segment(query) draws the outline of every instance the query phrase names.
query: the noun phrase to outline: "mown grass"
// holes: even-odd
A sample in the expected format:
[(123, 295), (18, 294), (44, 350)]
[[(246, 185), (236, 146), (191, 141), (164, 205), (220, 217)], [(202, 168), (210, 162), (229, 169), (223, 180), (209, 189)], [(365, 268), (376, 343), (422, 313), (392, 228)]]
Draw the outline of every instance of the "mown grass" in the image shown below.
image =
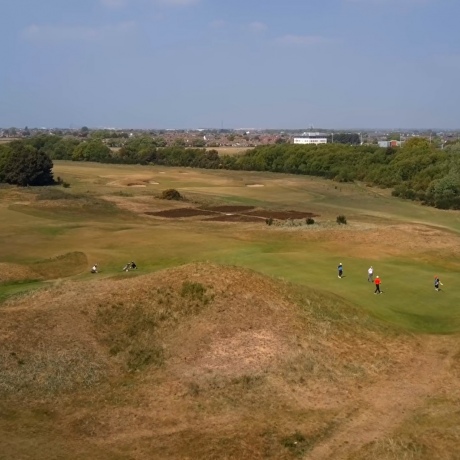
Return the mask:
[(40, 288), (46, 285), (41, 281), (25, 281), (23, 282), (19, 282), (9, 283), (4, 285), (0, 285), (0, 309), (2, 303), (6, 300), (19, 295), (26, 294), (32, 291)]
[[(438, 333), (450, 333), (460, 330), (460, 292), (454, 288), (459, 268), (449, 256), (436, 257), (436, 241), (425, 249), (428, 256), (422, 259), (406, 250), (399, 258), (384, 252), (355, 254), (350, 240), (332, 242), (304, 240), (303, 231), (280, 231), (229, 224), (212, 224), (145, 219), (125, 213), (104, 199), (105, 194), (121, 193), (125, 200), (147, 195), (155, 188), (137, 189), (106, 185), (115, 179), (138, 175), (150, 175), (165, 187), (175, 187), (199, 201), (217, 203), (248, 204), (277, 209), (298, 209), (318, 213), (320, 222), (345, 213), (351, 225), (359, 220), (384, 225), (393, 221), (409, 222), (416, 221), (445, 226), (454, 231), (460, 230), (460, 217), (454, 212), (437, 210), (389, 197), (388, 193), (353, 184), (336, 184), (318, 179), (269, 173), (206, 171), (178, 168), (85, 164), (58, 161), (55, 166), (56, 174), (72, 182), (72, 188), (64, 190), (54, 187), (36, 193), (57, 198), (34, 201), (33, 205), (18, 204), (17, 198), (4, 201), (10, 208), (0, 207), (0, 249), (6, 260), (29, 263), (38, 259), (47, 259), (55, 254), (76, 251), (85, 253), (90, 264), (99, 262), (102, 276), (118, 275), (126, 261), (135, 260), (143, 273), (194, 261), (207, 260), (243, 266), (274, 276), (334, 293), (385, 320), (414, 331)], [(366, 282), (366, 270), (370, 264), (383, 279), (383, 296), (374, 296), (372, 286)], [(434, 273), (439, 273), (444, 284), (443, 292), (436, 293), (431, 285)], [(338, 281), (335, 272), (338, 261), (344, 262), (346, 278)], [(248, 188), (245, 184), (263, 182), (267, 186), (257, 189)], [(120, 221), (129, 221), (132, 225), (120, 230)], [(29, 199), (36, 194), (24, 190), (24, 198)], [(51, 207), (34, 207), (42, 202), (51, 203)], [(8, 189), (4, 193), (17, 195), (20, 191)], [(87, 200), (87, 204), (81, 207), (71, 204)]]

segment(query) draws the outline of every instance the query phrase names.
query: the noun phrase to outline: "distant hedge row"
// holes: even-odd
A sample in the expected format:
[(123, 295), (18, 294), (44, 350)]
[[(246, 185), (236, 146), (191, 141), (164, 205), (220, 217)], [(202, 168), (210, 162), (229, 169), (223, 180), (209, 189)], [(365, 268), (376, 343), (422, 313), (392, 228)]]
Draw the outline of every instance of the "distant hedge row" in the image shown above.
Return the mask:
[[(79, 161), (92, 161), (106, 163), (142, 164), (253, 171), (264, 171), (319, 176), (343, 182), (361, 181), (370, 185), (393, 188), (393, 195), (412, 200), (418, 200), (426, 204), (446, 209), (460, 209), (460, 142), (450, 145), (441, 150), (422, 138), (414, 138), (407, 141), (402, 148), (395, 149), (384, 149), (374, 145), (357, 146), (336, 144), (317, 145), (305, 145), (281, 144), (256, 147), (239, 156), (220, 156), (216, 150), (206, 151), (206, 149), (178, 147), (159, 147), (153, 137), (138, 137), (127, 140), (123, 147), (114, 152), (99, 139), (84, 140), (54, 136), (38, 136), (24, 141), (16, 141), (15, 148), (20, 144), (29, 152), (33, 151), (51, 160), (56, 159)], [(0, 181), (2, 155), (0, 149)]]

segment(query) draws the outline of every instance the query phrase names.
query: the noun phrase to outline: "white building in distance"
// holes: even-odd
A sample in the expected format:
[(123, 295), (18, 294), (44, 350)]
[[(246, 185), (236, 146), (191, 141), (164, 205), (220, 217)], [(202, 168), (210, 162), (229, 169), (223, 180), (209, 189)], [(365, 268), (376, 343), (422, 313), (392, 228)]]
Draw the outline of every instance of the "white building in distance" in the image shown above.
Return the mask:
[(294, 137), (294, 141), (293, 139), (294, 144), (325, 144), (327, 143), (327, 139), (326, 135), (318, 132), (310, 132), (306, 133), (303, 133), (302, 136), (296, 137)]

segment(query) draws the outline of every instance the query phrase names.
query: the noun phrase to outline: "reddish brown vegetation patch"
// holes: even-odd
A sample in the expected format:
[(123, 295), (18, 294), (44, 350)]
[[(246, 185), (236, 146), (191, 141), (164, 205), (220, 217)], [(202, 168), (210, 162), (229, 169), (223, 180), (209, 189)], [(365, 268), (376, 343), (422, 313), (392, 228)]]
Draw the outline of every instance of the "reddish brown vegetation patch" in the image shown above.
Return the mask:
[(216, 214), (214, 212), (210, 211), (203, 210), (195, 208), (180, 208), (178, 209), (173, 209), (155, 212), (147, 212), (144, 214), (160, 217), (173, 218), (192, 217), (197, 216), (212, 215)]
[(145, 212), (146, 215), (169, 218), (183, 218), (199, 216), (214, 216), (203, 220), (209, 221), (232, 222), (261, 222), (263, 219), (270, 218), (281, 220), (296, 219), (302, 219), (310, 217), (316, 217), (317, 215), (310, 212), (290, 211), (254, 210), (254, 206), (234, 205), (224, 205), (220, 206), (207, 207), (206, 209), (200, 208), (187, 208), (171, 209), (153, 212)]

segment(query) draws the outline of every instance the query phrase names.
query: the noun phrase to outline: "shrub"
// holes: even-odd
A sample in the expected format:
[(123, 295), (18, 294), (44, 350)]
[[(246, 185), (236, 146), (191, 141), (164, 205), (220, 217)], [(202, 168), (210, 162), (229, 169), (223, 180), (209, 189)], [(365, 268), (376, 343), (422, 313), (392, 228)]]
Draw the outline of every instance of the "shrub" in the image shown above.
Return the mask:
[(75, 196), (53, 187), (51, 188), (44, 188), (40, 189), (36, 195), (36, 200), (40, 201), (43, 200), (73, 200), (77, 199)]
[(57, 185), (61, 185), (64, 188), (70, 188), (70, 183), (67, 182), (59, 176), (58, 176), (55, 182)]
[(182, 297), (188, 297), (192, 299), (203, 300), (205, 297), (206, 292), (206, 288), (201, 283), (197, 283), (186, 281), (184, 281), (182, 285), (181, 293), (180, 293)]
[(174, 189), (166, 189), (168, 190), (164, 190), (161, 195), (161, 199), (172, 200), (174, 200), (179, 201), (183, 199), (182, 195), (176, 190)]
[(417, 193), (412, 189), (407, 187), (407, 185), (404, 184), (396, 186), (392, 192), (392, 196), (394, 196), (412, 200), (415, 200), (417, 197)]
[(313, 225), (315, 222), (316, 221), (312, 218), (307, 218), (306, 220), (306, 224), (309, 225)]
[(336, 221), (339, 225), (342, 224), (346, 225), (347, 224), (347, 220), (346, 216), (342, 215), (338, 215), (336, 219)]
[(267, 218), (265, 221), (267, 225), (271, 226), (273, 223), (273, 218), (269, 217), (271, 218)]

